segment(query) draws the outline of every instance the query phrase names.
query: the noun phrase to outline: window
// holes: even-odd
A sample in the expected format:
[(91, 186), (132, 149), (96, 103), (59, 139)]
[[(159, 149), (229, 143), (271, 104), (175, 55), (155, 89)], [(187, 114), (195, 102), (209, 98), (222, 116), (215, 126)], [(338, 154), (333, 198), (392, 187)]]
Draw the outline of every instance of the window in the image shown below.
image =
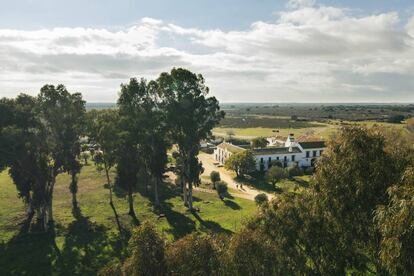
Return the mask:
[(295, 161), (295, 155), (292, 155), (291, 157), (291, 161)]
[(268, 160), (269, 163), (271, 163), (271, 157), (269, 157)]
[(287, 159), (287, 156), (284, 156), (284, 160), (286, 163)]
[(309, 158), (310, 156), (310, 151), (306, 151), (306, 158)]
[(263, 157), (261, 157), (260, 162), (261, 163), (263, 163), (264, 159), (263, 161)]
[(276, 160), (279, 160), (279, 157), (276, 157)]
[(315, 149), (313, 152), (313, 157), (316, 157), (317, 155), (317, 151)]

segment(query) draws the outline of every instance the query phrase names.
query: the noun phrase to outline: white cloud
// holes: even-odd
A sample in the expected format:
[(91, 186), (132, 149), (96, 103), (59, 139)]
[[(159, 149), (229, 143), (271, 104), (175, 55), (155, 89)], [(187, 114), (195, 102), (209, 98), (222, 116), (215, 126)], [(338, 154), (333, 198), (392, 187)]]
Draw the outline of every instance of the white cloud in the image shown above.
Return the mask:
[(315, 0), (289, 0), (286, 6), (289, 8), (293, 8), (294, 9), (303, 7), (307, 7), (315, 5)]
[(37, 91), (42, 84), (64, 82), (69, 88), (83, 92), (86, 99), (93, 101), (115, 101), (119, 85), (131, 76), (154, 78), (161, 72), (175, 67), (182, 66), (204, 74), (213, 94), (226, 101), (414, 101), (414, 15), (402, 28), (399, 15), (394, 12), (355, 17), (349, 10), (335, 7), (316, 6), (313, 1), (290, 1), (290, 9), (279, 13), (274, 23), (260, 21), (252, 23), (251, 27), (241, 31), (203, 30), (195, 28), (187, 28), (152, 18), (144, 18), (132, 26), (117, 30), (82, 28), (60, 28), (31, 31), (0, 29), (0, 96), (14, 95), (18, 92)]

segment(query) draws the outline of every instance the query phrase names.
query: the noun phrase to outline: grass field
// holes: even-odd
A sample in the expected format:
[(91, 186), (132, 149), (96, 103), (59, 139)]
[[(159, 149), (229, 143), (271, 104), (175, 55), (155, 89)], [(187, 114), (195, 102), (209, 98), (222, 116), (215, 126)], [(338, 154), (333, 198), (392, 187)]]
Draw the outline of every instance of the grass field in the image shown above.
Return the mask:
[(220, 127), (213, 129), (213, 134), (217, 136), (226, 137), (228, 132), (231, 131), (233, 132), (236, 138), (247, 139), (251, 139), (257, 137), (268, 137), (278, 135), (283, 136), (287, 136), (291, 133), (294, 133), (296, 137), (304, 135), (310, 135), (314, 136), (319, 137), (326, 140), (342, 126), (353, 124), (364, 125), (368, 126), (379, 125), (388, 128), (394, 128), (401, 129), (405, 127), (405, 124), (394, 124), (381, 122), (367, 121), (355, 122), (334, 120), (330, 120), (323, 123), (317, 122), (313, 122), (310, 127), (294, 128), (278, 128), (250, 127), (245, 128), (239, 127), (234, 127), (230, 128), (226, 127)]
[[(90, 165), (84, 167), (79, 179), (79, 190), (78, 194), (79, 210), (72, 210), (71, 197), (68, 188), (70, 178), (66, 175), (59, 176), (55, 190), (54, 199), (55, 232), (46, 235), (35, 231), (28, 234), (20, 232), (21, 224), (25, 217), (24, 206), (6, 172), (0, 173), (0, 275), (7, 275), (11, 273), (28, 275), (63, 274), (71, 275), (75, 274), (86, 275), (94, 274), (95, 270), (116, 256), (122, 256), (126, 239), (121, 239), (117, 230), (113, 213), (108, 203), (108, 190), (104, 188), (104, 176), (96, 172), (94, 166)], [(149, 220), (155, 223), (160, 233), (169, 240), (173, 240), (195, 231), (203, 233), (230, 233), (240, 228), (245, 220), (254, 214), (256, 207), (254, 202), (236, 197), (221, 201), (215, 193), (194, 192), (194, 206), (201, 211), (194, 214), (186, 211), (179, 195), (173, 187), (165, 185), (162, 191), (163, 197), (163, 203), (160, 212), (165, 215), (160, 218), (158, 214), (153, 212), (153, 205), (148, 197), (139, 193), (135, 194), (135, 209), (139, 221)], [(132, 220), (127, 214), (127, 203), (123, 193), (118, 191), (114, 201), (123, 226), (129, 231), (133, 226)]]

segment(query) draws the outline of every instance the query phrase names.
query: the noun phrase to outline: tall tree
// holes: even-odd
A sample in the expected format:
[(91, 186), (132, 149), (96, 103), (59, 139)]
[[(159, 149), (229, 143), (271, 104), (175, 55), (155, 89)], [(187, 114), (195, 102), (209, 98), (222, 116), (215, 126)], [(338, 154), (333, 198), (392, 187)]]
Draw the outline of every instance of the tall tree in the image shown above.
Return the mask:
[(220, 110), (219, 104), (215, 97), (208, 97), (209, 89), (205, 84), (203, 77), (181, 68), (173, 68), (170, 73), (163, 72), (157, 80), (159, 93), (162, 99), (162, 106), (167, 115), (167, 122), (170, 130), (169, 133), (173, 142), (177, 144), (182, 168), (180, 178), (183, 182), (183, 192), (184, 204), (192, 211), (192, 188), (195, 181), (199, 178), (200, 166), (198, 159), (200, 141), (207, 138), (211, 135), (211, 131), (219, 122), (224, 116), (224, 112)]
[(52, 85), (44, 85), (41, 89), (38, 99), (37, 113), (43, 126), (45, 138), (45, 153), (48, 157), (47, 168), (47, 175), (44, 190), (46, 202), (47, 215), (47, 222), (53, 222), (53, 193), (57, 175), (63, 172), (67, 172), (71, 174), (72, 178), (70, 189), (72, 193), (74, 207), (76, 207), (76, 202), (77, 182), (76, 175), (80, 170), (80, 164), (77, 159), (80, 153), (79, 137), (80, 137), (85, 109), (85, 101), (82, 100), (82, 95), (79, 93), (70, 94), (63, 85), (54, 86)]
[(88, 116), (88, 136), (98, 143), (99, 147), (94, 156), (94, 160), (98, 171), (104, 171), (106, 177), (108, 190), (109, 190), (109, 203), (114, 213), (117, 225), (120, 232), (122, 232), (122, 228), (119, 219), (113, 200), (113, 186), (110, 175), (111, 169), (116, 165), (117, 157), (118, 140), (117, 137), (119, 130), (118, 126), (119, 118), (118, 110), (102, 110), (104, 111), (94, 112)]

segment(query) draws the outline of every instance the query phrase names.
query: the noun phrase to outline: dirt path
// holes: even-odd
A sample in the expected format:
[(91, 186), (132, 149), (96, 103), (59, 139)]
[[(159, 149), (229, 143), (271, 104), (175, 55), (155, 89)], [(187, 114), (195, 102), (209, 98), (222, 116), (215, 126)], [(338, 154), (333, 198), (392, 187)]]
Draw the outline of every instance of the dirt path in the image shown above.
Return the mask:
[(255, 196), (260, 193), (266, 193), (270, 201), (275, 195), (262, 191), (243, 185), (242, 190), (240, 187), (240, 183), (236, 182), (233, 177), (228, 171), (221, 167), (220, 168), (214, 165), (215, 161), (214, 162), (213, 156), (205, 153), (200, 153), (198, 157), (201, 162), (203, 163), (204, 171), (203, 175), (209, 176), (212, 171), (218, 171), (220, 174), (222, 180), (228, 183), (228, 187), (238, 191), (236, 193), (232, 193), (233, 196), (239, 197), (251, 200), (254, 200)]

